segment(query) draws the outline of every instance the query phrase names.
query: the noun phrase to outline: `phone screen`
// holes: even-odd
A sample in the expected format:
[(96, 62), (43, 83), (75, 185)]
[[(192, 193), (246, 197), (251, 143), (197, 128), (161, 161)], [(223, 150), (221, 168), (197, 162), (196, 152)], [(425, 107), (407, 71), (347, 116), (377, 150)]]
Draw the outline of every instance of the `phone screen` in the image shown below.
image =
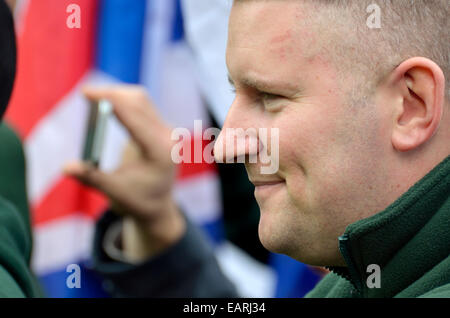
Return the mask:
[(112, 106), (110, 102), (106, 100), (97, 101), (91, 102), (88, 120), (87, 123), (83, 154), (83, 161), (87, 162), (97, 167), (99, 166), (106, 132), (107, 123), (108, 119), (112, 112)]

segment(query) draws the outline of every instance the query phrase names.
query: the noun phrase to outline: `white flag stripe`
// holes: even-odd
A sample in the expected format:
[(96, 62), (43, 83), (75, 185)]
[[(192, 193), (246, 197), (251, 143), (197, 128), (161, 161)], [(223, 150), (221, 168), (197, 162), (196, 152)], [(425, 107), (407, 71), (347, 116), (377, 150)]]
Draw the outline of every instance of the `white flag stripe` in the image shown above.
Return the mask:
[(91, 219), (79, 215), (73, 215), (49, 222), (42, 226), (34, 226), (33, 241), (34, 247), (32, 261), (32, 269), (39, 275), (44, 275), (56, 271), (61, 271), (69, 264), (76, 261), (87, 259), (90, 255), (94, 230), (94, 224)]
[(266, 298), (273, 297), (276, 286), (277, 280), (276, 272), (271, 267), (256, 260), (244, 251), (235, 245), (227, 241), (216, 248), (215, 253), (220, 266), (225, 274), (235, 285), (241, 297), (256, 298)]
[(187, 216), (196, 223), (199, 224), (216, 221), (221, 218), (222, 208), (222, 201), (220, 195), (220, 187), (219, 180), (216, 173), (207, 172), (194, 177), (187, 178), (177, 183), (175, 187), (174, 194), (176, 200), (180, 207)]
[(25, 21), (24, 16), (26, 14), (30, 0), (16, 0), (14, 12), (15, 30), (17, 35), (21, 34), (23, 29), (23, 25)]
[(170, 38), (174, 5), (173, 1), (161, 0), (148, 0), (146, 8), (146, 22), (144, 28), (141, 68), (141, 82), (145, 84), (156, 104), (160, 104), (160, 74), (164, 71), (161, 62), (164, 56), (168, 39)]
[[(171, 45), (166, 51), (162, 63), (164, 71), (161, 76), (160, 81), (160, 102), (157, 106), (164, 119), (175, 127), (181, 127), (193, 130), (194, 126), (194, 120), (202, 120), (204, 129), (209, 128), (209, 120), (196, 79), (192, 55), (186, 43), (179, 42)], [(176, 94), (173, 93), (176, 88)]]
[(200, 87), (210, 109), (219, 125), (222, 126), (224, 122), (229, 108), (234, 100), (234, 95), (228, 82), (227, 70), (225, 57), (228, 32), (228, 19), (231, 9), (232, 1), (216, 0), (199, 0), (195, 1), (187, 0), (182, 0), (182, 4), (186, 33), (186, 39), (190, 46), (194, 56)]

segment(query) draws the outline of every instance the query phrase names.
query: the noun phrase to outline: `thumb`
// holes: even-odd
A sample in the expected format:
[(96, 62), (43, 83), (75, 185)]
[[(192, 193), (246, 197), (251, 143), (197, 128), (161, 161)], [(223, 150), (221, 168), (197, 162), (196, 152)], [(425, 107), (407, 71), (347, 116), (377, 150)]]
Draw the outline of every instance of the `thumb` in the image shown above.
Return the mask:
[(83, 162), (75, 161), (77, 162), (71, 162), (65, 165), (63, 169), (63, 173), (68, 176), (73, 177), (77, 179), (84, 184), (95, 188), (108, 195), (112, 184), (112, 177), (108, 174), (103, 172), (90, 164)]

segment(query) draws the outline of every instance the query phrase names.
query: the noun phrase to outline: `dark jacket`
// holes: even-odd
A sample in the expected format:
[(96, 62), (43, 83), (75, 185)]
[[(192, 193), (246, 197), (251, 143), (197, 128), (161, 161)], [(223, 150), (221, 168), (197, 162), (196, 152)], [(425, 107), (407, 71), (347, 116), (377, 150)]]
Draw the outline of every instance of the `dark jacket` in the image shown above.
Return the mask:
[(42, 296), (42, 292), (39, 287), (35, 278), (32, 274), (29, 268), (30, 259), (32, 248), (32, 241), (29, 212), (26, 195), (25, 178), (25, 164), (24, 155), (21, 142), (14, 132), (5, 124), (0, 124), (0, 143), (1, 147), (0, 156), (0, 297), (33, 297)]

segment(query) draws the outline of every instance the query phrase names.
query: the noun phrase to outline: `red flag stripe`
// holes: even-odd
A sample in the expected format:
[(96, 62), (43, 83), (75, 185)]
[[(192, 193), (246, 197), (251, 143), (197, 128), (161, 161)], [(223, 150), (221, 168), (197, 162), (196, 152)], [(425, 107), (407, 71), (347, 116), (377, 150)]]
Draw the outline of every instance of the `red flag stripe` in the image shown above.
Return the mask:
[[(193, 138), (185, 143), (184, 147), (190, 147), (191, 153), (190, 163), (184, 162), (178, 166), (178, 170), (177, 179), (182, 180), (192, 177), (197, 176), (203, 173), (213, 172), (217, 172), (217, 168), (215, 163), (206, 163), (203, 154), (204, 150), (206, 146), (208, 146), (211, 141), (205, 140), (200, 139), (202, 138)], [(195, 162), (196, 143), (201, 144), (201, 148), (197, 149), (202, 152), (196, 156), (201, 159), (201, 162)]]
[(38, 225), (77, 213), (81, 213), (95, 220), (107, 208), (108, 204), (107, 200), (102, 194), (95, 190), (84, 186), (74, 179), (68, 178), (63, 178), (58, 182), (38, 204), (34, 207), (33, 220), (33, 225)]

